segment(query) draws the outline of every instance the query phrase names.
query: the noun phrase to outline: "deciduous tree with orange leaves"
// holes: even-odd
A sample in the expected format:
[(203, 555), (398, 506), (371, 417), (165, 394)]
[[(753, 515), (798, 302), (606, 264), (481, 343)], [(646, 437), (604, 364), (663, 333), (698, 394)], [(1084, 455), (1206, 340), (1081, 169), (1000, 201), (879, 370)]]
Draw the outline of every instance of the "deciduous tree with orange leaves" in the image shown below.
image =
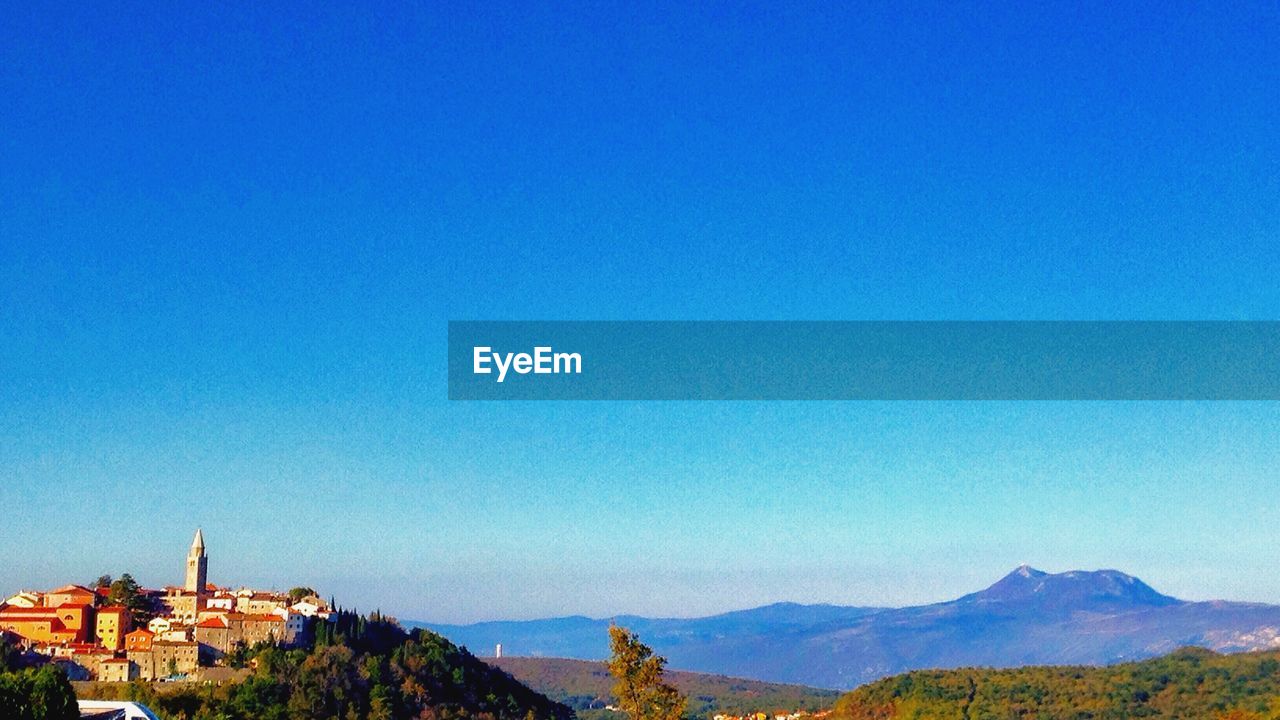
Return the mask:
[(633, 720), (680, 720), (685, 712), (687, 701), (675, 688), (664, 681), (665, 658), (654, 654), (651, 648), (642, 643), (637, 635), (620, 626), (611, 625), (609, 629), (612, 653), (607, 667), (616, 681), (613, 690), (620, 708)]

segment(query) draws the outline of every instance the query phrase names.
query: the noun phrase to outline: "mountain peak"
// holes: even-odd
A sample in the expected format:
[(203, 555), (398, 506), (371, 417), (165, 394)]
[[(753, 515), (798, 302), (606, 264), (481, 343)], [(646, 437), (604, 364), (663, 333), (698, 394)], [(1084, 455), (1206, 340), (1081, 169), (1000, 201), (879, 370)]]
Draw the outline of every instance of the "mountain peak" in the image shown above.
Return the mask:
[(986, 589), (964, 597), (961, 601), (985, 603), (1028, 603), (1049, 607), (1087, 610), (1100, 605), (1161, 606), (1176, 604), (1180, 601), (1156, 591), (1137, 578), (1116, 570), (1074, 571), (1051, 574), (1023, 564)]
[(1027, 564), (1022, 564), (1006, 576), (1006, 578), (1015, 577), (1030, 579), (1045, 577), (1048, 573), (1034, 568)]

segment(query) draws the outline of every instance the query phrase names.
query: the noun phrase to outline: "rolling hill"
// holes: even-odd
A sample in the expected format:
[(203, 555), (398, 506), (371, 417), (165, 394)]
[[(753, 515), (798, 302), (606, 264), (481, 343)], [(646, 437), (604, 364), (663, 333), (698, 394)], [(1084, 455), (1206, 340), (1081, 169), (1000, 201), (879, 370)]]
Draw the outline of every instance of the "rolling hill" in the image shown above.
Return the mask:
[(968, 668), (942, 671), (916, 671), (868, 684), (840, 698), (830, 720), (950, 720), (957, 718), (1049, 718), (1069, 720), (1124, 720), (1130, 718), (1154, 718), (1186, 720), (1269, 720), (1280, 716), (1280, 654), (1273, 652), (1222, 656), (1200, 648), (1180, 650), (1160, 658), (1105, 667), (1061, 666), (993, 670)]
[[(702, 618), (658, 619), (623, 616), (614, 620), (638, 632), (643, 640), (669, 659), (672, 668), (844, 690), (908, 670), (973, 666), (1012, 667), (1028, 665), (1109, 664), (1158, 656), (1184, 646), (1200, 646), (1224, 653), (1280, 648), (1280, 606), (1220, 601), (1188, 602), (1162, 594), (1136, 578), (1115, 570), (1079, 571), (1050, 574), (1023, 565), (986, 589), (946, 602), (907, 608), (885, 608), (782, 604)], [(572, 618), (459, 625), (418, 623), (482, 654), (501, 642), (507, 655), (564, 657), (593, 660), (606, 658), (608, 619)]]
[[(667, 671), (667, 680), (689, 698), (689, 716), (696, 719), (710, 717), (718, 713), (734, 715), (762, 712), (772, 715), (777, 712), (814, 711), (831, 707), (839, 696), (838, 692), (795, 685), (781, 684), (684, 671)], [(602, 709), (613, 702), (611, 689), (614, 682), (603, 662), (555, 658), (504, 657), (485, 661), (511, 674), (517, 680), (543, 695), (574, 708), (581, 716), (583, 712)]]

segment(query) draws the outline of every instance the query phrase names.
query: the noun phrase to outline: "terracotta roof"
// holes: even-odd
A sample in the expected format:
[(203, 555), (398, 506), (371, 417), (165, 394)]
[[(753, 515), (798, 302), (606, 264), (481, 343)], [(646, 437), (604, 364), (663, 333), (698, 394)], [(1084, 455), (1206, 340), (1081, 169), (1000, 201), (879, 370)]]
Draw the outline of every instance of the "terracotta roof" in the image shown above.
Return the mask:
[(122, 614), (128, 612), (128, 609), (122, 606), (106, 606), (98, 609), (98, 613), (120, 613)]
[(195, 627), (201, 628), (226, 629), (228, 626), (225, 619), (220, 616), (215, 616), (200, 622)]
[(127, 633), (125, 637), (140, 636), (150, 636), (154, 637), (156, 634), (144, 628), (140, 628)]
[(65, 594), (76, 593), (93, 594), (93, 591), (83, 586), (72, 584), (70, 584), (49, 592), (49, 594)]

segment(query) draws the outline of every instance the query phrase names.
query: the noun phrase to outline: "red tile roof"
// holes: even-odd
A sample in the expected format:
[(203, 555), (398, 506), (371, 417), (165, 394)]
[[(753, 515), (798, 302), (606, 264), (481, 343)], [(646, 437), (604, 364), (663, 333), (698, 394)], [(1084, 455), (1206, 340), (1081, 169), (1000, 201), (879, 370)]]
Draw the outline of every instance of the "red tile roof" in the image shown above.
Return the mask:
[(79, 643), (71, 642), (64, 645), (74, 655), (97, 655), (110, 654), (112, 652), (101, 646), (94, 643)]
[(69, 594), (74, 593), (93, 594), (93, 591), (83, 586), (74, 584), (70, 584), (49, 592), (48, 594)]

